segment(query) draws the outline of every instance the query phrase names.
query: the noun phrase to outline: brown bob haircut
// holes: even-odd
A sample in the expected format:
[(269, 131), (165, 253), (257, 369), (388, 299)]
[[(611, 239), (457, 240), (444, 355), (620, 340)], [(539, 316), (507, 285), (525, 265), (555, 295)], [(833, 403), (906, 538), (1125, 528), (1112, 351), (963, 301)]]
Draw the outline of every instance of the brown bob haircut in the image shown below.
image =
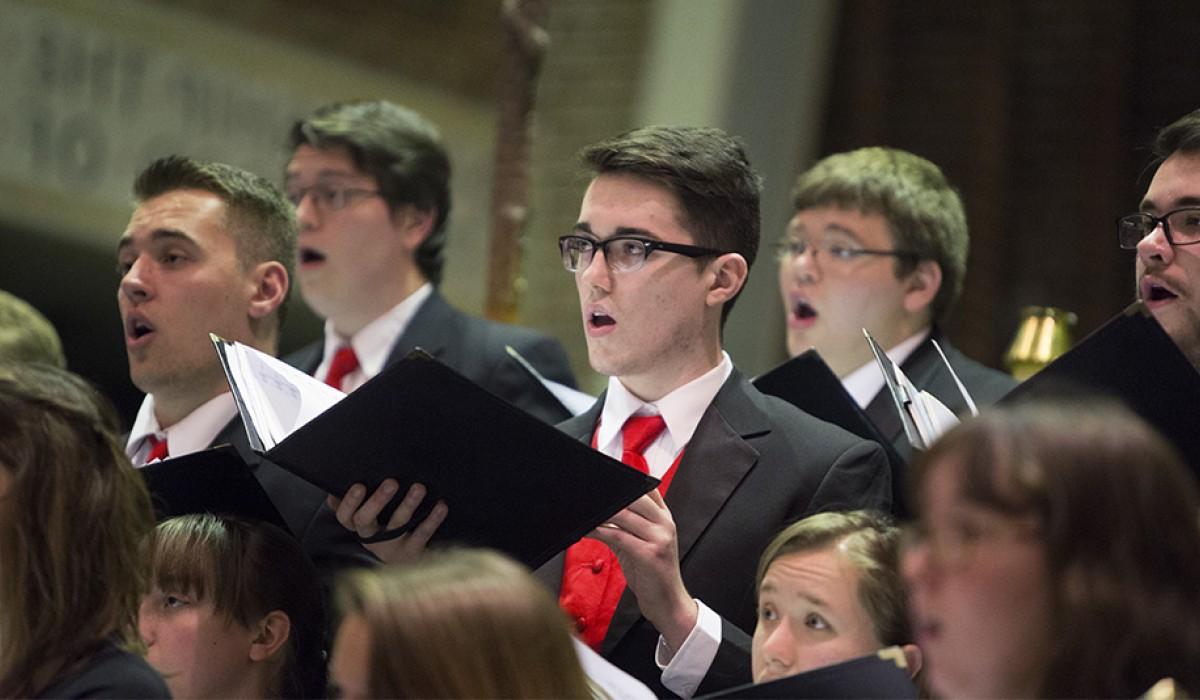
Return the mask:
[(76, 664), (92, 656), (110, 640), (135, 653), (143, 648), (136, 627), (141, 596), (148, 590), (148, 542), (155, 524), (147, 489), (125, 455), (117, 436), (117, 421), (110, 405), (91, 385), (67, 371), (45, 365), (0, 363), (0, 470), (8, 473), (10, 485), (0, 507), (0, 697), (34, 697)]
[(496, 552), (474, 548), (429, 552), (413, 563), (379, 570), (358, 570), (343, 580), (338, 593), (339, 612), (345, 617), (360, 616), (369, 630), (369, 691), (373, 697), (414, 698), (589, 698), (589, 689), (571, 640), (567, 619), (545, 588), (523, 566)]
[(1011, 516), (1032, 516), (1038, 524), (1051, 584), (1052, 618), (1048, 623), (1054, 645), (1042, 676), (1040, 697), (1136, 697), (1164, 677), (1172, 677), (1185, 688), (1200, 689), (1200, 499), (1195, 481), (1172, 446), (1131, 410), (1107, 398), (1079, 397), (1031, 402), (988, 411), (951, 431), (913, 463), (914, 502), (921, 513), (921, 484), (933, 469), (958, 468), (963, 499)]
[(325, 696), (326, 670), (324, 655), (326, 625), (318, 574), (293, 537), (269, 523), (209, 514), (194, 514), (169, 519), (158, 526), (153, 556), (153, 583), (159, 590), (186, 592), (201, 601), (211, 601), (217, 614), (248, 628), (274, 610), (282, 611), (290, 620), (289, 636), (273, 689), (279, 698), (317, 698)]

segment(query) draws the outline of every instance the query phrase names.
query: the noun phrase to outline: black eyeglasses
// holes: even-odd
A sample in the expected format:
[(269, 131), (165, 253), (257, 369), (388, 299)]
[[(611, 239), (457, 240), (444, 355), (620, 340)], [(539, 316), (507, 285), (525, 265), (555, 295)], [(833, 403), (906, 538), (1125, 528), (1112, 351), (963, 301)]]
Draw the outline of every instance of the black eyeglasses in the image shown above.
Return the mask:
[(721, 255), (721, 251), (703, 247), (671, 243), (631, 236), (619, 235), (600, 241), (580, 235), (564, 235), (558, 239), (564, 267), (571, 272), (579, 272), (589, 266), (597, 249), (602, 250), (607, 264), (612, 271), (622, 273), (635, 271), (643, 267), (649, 255), (656, 250), (674, 253), (693, 258)]
[(1159, 217), (1144, 212), (1123, 216), (1117, 220), (1118, 243), (1121, 249), (1135, 250), (1140, 241), (1151, 234), (1160, 225), (1169, 244), (1173, 246), (1192, 245), (1200, 242), (1200, 207), (1186, 207), (1173, 210)]
[(335, 211), (343, 209), (355, 198), (374, 196), (380, 196), (380, 191), (361, 188), (344, 188), (321, 184), (317, 184), (310, 187), (289, 189), (285, 196), (294, 206), (298, 207), (305, 197), (311, 194), (317, 207), (324, 211)]
[(914, 252), (903, 250), (882, 250), (862, 248), (846, 242), (834, 239), (824, 239), (811, 244), (806, 239), (786, 237), (779, 242), (777, 255), (780, 261), (794, 260), (809, 251), (814, 260), (819, 252), (831, 260), (847, 262), (864, 256), (895, 257), (903, 259), (918, 260), (920, 256)]

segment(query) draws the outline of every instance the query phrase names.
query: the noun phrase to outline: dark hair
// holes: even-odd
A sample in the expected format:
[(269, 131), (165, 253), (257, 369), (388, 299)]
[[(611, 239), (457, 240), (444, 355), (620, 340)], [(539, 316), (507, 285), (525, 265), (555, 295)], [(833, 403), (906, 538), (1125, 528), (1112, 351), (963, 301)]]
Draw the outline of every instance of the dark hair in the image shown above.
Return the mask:
[(1051, 582), (1052, 618), (1049, 622), (1053, 646), (1041, 680), (1041, 697), (1135, 697), (1163, 677), (1172, 677), (1186, 689), (1200, 687), (1200, 494), (1176, 451), (1146, 423), (1122, 405), (1106, 399), (1036, 401), (986, 412), (950, 432), (913, 463), (914, 502), (920, 506), (920, 484), (937, 465), (954, 465), (961, 475), (962, 498), (1002, 513), (1037, 518)]
[(887, 515), (870, 511), (858, 511), (817, 513), (788, 526), (769, 543), (761, 556), (756, 575), (756, 590), (760, 588), (769, 566), (779, 558), (798, 552), (809, 552), (837, 546), (840, 553), (859, 575), (857, 598), (870, 619), (877, 639), (885, 646), (910, 644), (913, 639), (907, 608), (906, 594), (899, 567), (900, 545), (900, 532)]
[(247, 628), (272, 611), (282, 611), (290, 620), (290, 630), (283, 660), (273, 689), (279, 698), (325, 698), (326, 670), (324, 655), (325, 615), (317, 572), (294, 538), (270, 523), (251, 521), (236, 517), (198, 514), (169, 519), (158, 526), (152, 566), (154, 584), (162, 591), (186, 591), (201, 600), (211, 600), (217, 612)]
[(570, 637), (568, 620), (547, 590), (520, 564), (497, 552), (478, 548), (429, 552), (410, 564), (376, 570), (357, 570), (342, 580), (338, 590), (339, 610), (344, 616), (360, 615), (369, 633), (369, 691), (373, 697), (501, 697), (505, 698), (590, 697), (588, 686)]
[(35, 308), (23, 300), (0, 289), (0, 359), (28, 362), (40, 362), (62, 368), (67, 367), (60, 338), (53, 325)]
[[(139, 203), (173, 191), (192, 189), (215, 194), (226, 204), (227, 211), (225, 224), (234, 243), (244, 270), (263, 262), (274, 261), (284, 265), (289, 282), (293, 279), (297, 255), (297, 225), (294, 208), (269, 180), (239, 168), (221, 163), (197, 161), (183, 156), (172, 155), (154, 161), (137, 176), (134, 186), (135, 197)], [(288, 295), (277, 310), (278, 327), (283, 322), (290, 293), (290, 284)]]
[(414, 111), (384, 100), (340, 102), (321, 107), (292, 125), (286, 146), (292, 151), (303, 144), (322, 150), (345, 148), (358, 171), (375, 178), (381, 196), (393, 209), (402, 205), (411, 205), (422, 211), (435, 213), (434, 223), (429, 234), (416, 251), (416, 262), (423, 275), (435, 286), (441, 282), (446, 240), (446, 223), (451, 207), (450, 185), (451, 165), (437, 128), (429, 121)]
[(153, 532), (154, 518), (147, 489), (125, 455), (117, 435), (117, 420), (110, 404), (92, 386), (71, 373), (47, 365), (0, 363), (0, 470), (11, 475), (11, 485), (0, 506), (0, 697), (34, 697), (70, 668), (98, 651), (109, 639), (132, 651), (142, 650), (136, 623), (139, 605), (149, 583), (147, 541)]
[(1192, 153), (1200, 151), (1200, 108), (1180, 118), (1158, 132), (1153, 145), (1153, 152), (1158, 163), (1177, 152)]
[(966, 271), (969, 237), (965, 212), (960, 196), (935, 164), (914, 154), (894, 148), (872, 147), (828, 156), (800, 175), (793, 190), (793, 206), (796, 211), (831, 206), (882, 216), (887, 222), (895, 249), (914, 252), (917, 257), (896, 257), (896, 277), (904, 277), (913, 272), (920, 261), (931, 260), (938, 264), (942, 273), (941, 285), (930, 305), (930, 322), (944, 321), (960, 293)]
[[(637, 129), (586, 147), (579, 154), (580, 161), (595, 175), (628, 174), (644, 178), (664, 187), (674, 194), (679, 201), (683, 219), (679, 224), (693, 234), (696, 245), (741, 254), (750, 268), (755, 260), (760, 243), (760, 217), (759, 202), (761, 179), (750, 165), (740, 140), (717, 128), (652, 126)], [(736, 300), (737, 295), (724, 304), (722, 322), (728, 315)]]

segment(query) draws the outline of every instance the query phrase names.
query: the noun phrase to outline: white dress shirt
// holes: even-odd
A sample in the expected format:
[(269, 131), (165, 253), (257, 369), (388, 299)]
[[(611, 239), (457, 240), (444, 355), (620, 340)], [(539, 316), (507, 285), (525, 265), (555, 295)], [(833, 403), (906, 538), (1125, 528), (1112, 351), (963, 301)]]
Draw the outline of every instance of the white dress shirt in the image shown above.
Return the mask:
[(125, 450), (135, 466), (144, 466), (150, 449), (148, 437), (153, 436), (160, 440), (167, 440), (170, 457), (181, 456), (208, 448), (216, 437), (238, 413), (231, 392), (225, 392), (198, 407), (181, 420), (164, 430), (160, 426), (155, 415), (153, 395), (148, 395), (144, 398), (130, 433)]
[[(843, 386), (859, 406), (865, 409), (876, 395), (884, 388), (886, 381), (875, 360), (871, 360), (842, 379)], [(899, 367), (929, 335), (931, 329), (925, 328), (884, 352)]]
[[(433, 286), (427, 282), (397, 305), (369, 323), (352, 336), (348, 341), (359, 361), (359, 367), (342, 378), (341, 390), (346, 393), (354, 390), (382, 371), (394, 345), (406, 329), (416, 312), (433, 291)], [(338, 349), (347, 343), (347, 339), (335, 331), (331, 322), (327, 320), (324, 327), (324, 348), (322, 361), (313, 375), (323, 381), (327, 375), (334, 356)]]
[(701, 418), (724, 383), (732, 373), (733, 365), (727, 353), (722, 352), (722, 360), (718, 365), (699, 377), (675, 389), (657, 401), (648, 403), (635, 396), (615, 377), (610, 377), (604, 405), (596, 438), (596, 446), (599, 451), (619, 461), (623, 452), (622, 429), (627, 419), (635, 415), (662, 415), (667, 428), (647, 448), (644, 453), (652, 477), (661, 478), (669, 469), (679, 452), (690, 440)]

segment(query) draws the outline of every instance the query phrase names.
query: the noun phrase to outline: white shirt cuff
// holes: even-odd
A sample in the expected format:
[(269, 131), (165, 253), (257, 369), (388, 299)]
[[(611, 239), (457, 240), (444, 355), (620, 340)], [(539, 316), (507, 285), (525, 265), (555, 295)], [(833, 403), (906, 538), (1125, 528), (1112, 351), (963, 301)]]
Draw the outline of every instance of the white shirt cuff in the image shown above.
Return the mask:
[(680, 648), (673, 653), (660, 634), (655, 654), (655, 662), (662, 671), (661, 681), (666, 688), (683, 698), (691, 698), (710, 669), (721, 643), (721, 617), (697, 598), (698, 614), (696, 623)]

